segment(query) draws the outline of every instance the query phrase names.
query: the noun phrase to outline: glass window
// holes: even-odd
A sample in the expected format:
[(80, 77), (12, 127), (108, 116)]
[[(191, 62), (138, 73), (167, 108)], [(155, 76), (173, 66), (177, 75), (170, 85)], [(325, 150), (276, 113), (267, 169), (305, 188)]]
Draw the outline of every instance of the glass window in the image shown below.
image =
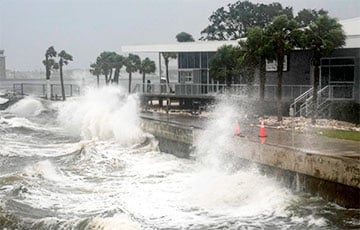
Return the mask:
[(200, 53), (198, 52), (194, 53), (193, 54), (195, 61), (194, 68), (200, 68)]
[(330, 69), (330, 81), (337, 81), (346, 82), (346, 81), (350, 82), (354, 81), (354, 67), (352, 66), (331, 66)]
[(208, 58), (207, 53), (203, 52), (202, 54), (201, 52), (201, 68), (208, 68)]
[(180, 76), (180, 78), (183, 80), (180, 82), (189, 83), (193, 83), (193, 75), (192, 71), (181, 71), (179, 72)]
[(330, 65), (354, 65), (354, 59), (350, 58), (342, 58), (340, 59), (331, 59), (330, 61)]

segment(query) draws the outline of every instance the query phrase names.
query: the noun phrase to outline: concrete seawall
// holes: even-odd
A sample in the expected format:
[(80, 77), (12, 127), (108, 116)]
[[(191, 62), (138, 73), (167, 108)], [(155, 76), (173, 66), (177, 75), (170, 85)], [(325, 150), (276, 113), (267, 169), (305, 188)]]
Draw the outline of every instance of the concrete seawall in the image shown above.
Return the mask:
[(193, 128), (189, 127), (185, 127), (177, 124), (167, 122), (163, 122), (158, 120), (153, 120), (148, 118), (146, 119), (142, 119), (141, 127), (145, 131), (152, 134), (159, 140), (159, 144), (160, 150), (164, 152), (173, 154), (179, 157), (188, 157), (193, 145)]
[[(321, 196), (329, 201), (333, 201), (345, 207), (360, 208), (360, 171), (359, 160), (354, 159), (327, 155), (316, 152), (306, 151), (292, 147), (272, 144), (263, 144), (252, 139), (237, 137), (233, 137), (236, 138), (230, 154), (246, 162), (258, 164), (261, 171), (268, 175), (272, 175), (283, 181), (285, 185), (299, 191), (309, 192), (313, 194)], [(196, 128), (157, 120), (143, 119), (141, 124), (144, 131), (151, 133), (158, 138), (161, 151), (173, 154), (180, 157), (188, 157), (193, 147), (193, 143), (197, 137), (203, 130)]]

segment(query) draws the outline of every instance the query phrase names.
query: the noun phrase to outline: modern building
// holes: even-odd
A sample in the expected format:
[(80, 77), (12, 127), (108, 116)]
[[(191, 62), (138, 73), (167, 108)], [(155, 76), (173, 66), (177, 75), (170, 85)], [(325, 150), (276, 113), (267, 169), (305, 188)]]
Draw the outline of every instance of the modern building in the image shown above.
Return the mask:
[(0, 50), (0, 79), (6, 79), (6, 68), (5, 61), (4, 50)]
[[(319, 107), (329, 107), (330, 102), (353, 102), (360, 104), (360, 17), (341, 21), (340, 22), (346, 35), (346, 45), (336, 50), (328, 57), (324, 57), (321, 61), (319, 94)], [(238, 41), (204, 41), (200, 42), (193, 42), (169, 44), (157, 45), (138, 45), (122, 46), (122, 51), (130, 53), (159, 53), (159, 66), (161, 66), (161, 52), (177, 52), (178, 80), (175, 84), (175, 94), (179, 95), (198, 94), (206, 94), (213, 93), (215, 88), (219, 86), (209, 73), (209, 61), (219, 48), (224, 45), (238, 45)], [(311, 52), (308, 50), (294, 50), (286, 57), (283, 78), (283, 100), (295, 108), (295, 112), (301, 115), (308, 115), (308, 111), (311, 107), (312, 85)], [(274, 101), (277, 84), (276, 64), (272, 63), (267, 63), (265, 99), (269, 101)], [(233, 86), (238, 94), (244, 92), (246, 85), (238, 84)], [(256, 78), (253, 96), (256, 98), (259, 94), (255, 91), (258, 91), (257, 79)]]

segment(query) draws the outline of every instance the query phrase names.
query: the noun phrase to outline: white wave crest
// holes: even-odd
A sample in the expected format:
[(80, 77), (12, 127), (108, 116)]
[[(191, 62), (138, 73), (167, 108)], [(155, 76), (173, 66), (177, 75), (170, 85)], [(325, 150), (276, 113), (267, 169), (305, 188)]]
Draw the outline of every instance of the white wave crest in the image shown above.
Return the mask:
[(136, 223), (124, 214), (118, 214), (112, 217), (108, 217), (104, 218), (96, 217), (87, 225), (85, 229), (101, 229), (105, 230), (120, 229), (134, 230), (141, 229), (139, 224)]
[(32, 177), (39, 177), (43, 178), (47, 180), (56, 181), (60, 181), (62, 182), (66, 180), (66, 178), (57, 171), (55, 166), (48, 160), (43, 160), (45, 161), (41, 161), (31, 166), (26, 167), (24, 170), (25, 171), (25, 175)]
[(73, 135), (79, 135), (84, 139), (90, 140), (91, 139), (103, 140), (114, 139), (125, 144), (130, 144), (136, 143), (143, 137), (139, 124), (138, 107), (138, 103), (136, 95), (127, 95), (123, 89), (116, 87), (104, 87), (99, 89), (89, 88), (84, 96), (62, 103), (57, 103), (59, 111), (58, 121), (67, 131)]
[(40, 100), (30, 96), (28, 97), (26, 97), (15, 104), (11, 106), (7, 109), (7, 111), (14, 114), (18, 116), (26, 117), (29, 116), (36, 116), (40, 114), (41, 112), (45, 110), (45, 109)]

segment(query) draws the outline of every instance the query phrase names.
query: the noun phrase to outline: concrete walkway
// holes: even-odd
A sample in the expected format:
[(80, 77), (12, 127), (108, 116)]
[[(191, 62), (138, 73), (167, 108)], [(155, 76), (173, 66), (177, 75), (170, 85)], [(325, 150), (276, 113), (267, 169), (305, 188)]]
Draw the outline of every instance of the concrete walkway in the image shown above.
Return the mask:
[[(309, 132), (307, 133), (300, 133), (289, 130), (281, 130), (265, 126), (267, 137), (261, 140), (258, 136), (259, 134), (259, 126), (254, 124), (256, 120), (252, 121), (248, 120), (240, 125), (242, 138), (248, 139), (252, 141), (264, 142), (267, 144), (281, 146), (298, 150), (303, 152), (308, 153), (351, 159), (359, 162), (359, 169), (360, 167), (360, 142), (354, 141), (344, 140), (317, 135)], [(202, 129), (204, 128), (208, 119), (203, 117), (156, 113), (142, 113), (141, 116), (152, 119), (164, 121), (171, 123)]]

